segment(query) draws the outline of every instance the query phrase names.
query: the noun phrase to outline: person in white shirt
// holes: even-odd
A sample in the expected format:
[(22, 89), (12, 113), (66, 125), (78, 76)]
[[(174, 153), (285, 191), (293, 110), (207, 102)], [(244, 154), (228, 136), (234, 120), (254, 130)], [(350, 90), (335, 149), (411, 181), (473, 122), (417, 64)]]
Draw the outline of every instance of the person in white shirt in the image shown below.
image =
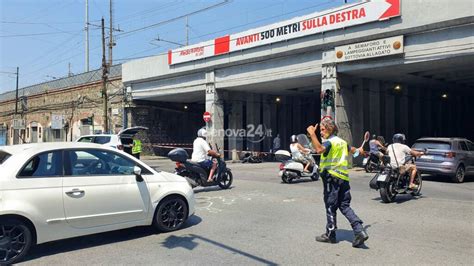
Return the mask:
[(208, 182), (212, 182), (214, 173), (217, 166), (217, 162), (210, 159), (210, 156), (215, 157), (220, 157), (220, 154), (217, 152), (212, 150), (206, 140), (207, 132), (205, 128), (200, 128), (197, 133), (198, 137), (194, 140), (193, 145), (193, 152), (191, 157), (191, 161), (198, 163), (201, 167), (205, 169), (206, 171), (210, 169), (208, 180)]
[(310, 153), (310, 150), (305, 148), (299, 143), (298, 143), (296, 135), (292, 135), (290, 139), (291, 142), (290, 147), (291, 154), (294, 161), (301, 162), (304, 166), (304, 172), (308, 172), (308, 169), (311, 164), (310, 159), (309, 161), (308, 157)]
[(413, 183), (415, 177), (417, 172), (416, 166), (415, 164), (407, 163), (405, 165), (405, 160), (406, 156), (411, 155), (415, 157), (418, 157), (424, 154), (424, 153), (412, 149), (403, 143), (405, 142), (405, 135), (398, 133), (393, 136), (393, 144), (389, 145), (387, 149), (390, 157), (390, 163), (393, 168), (400, 168), (400, 173), (408, 172), (410, 176), (410, 182), (409, 189), (417, 189), (417, 185)]

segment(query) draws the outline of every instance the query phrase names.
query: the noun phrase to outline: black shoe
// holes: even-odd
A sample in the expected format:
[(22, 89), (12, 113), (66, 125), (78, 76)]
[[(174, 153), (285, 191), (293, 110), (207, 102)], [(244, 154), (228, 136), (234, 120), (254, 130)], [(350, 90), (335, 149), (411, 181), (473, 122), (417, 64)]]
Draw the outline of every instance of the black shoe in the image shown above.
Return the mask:
[(316, 239), (317, 242), (330, 243), (334, 243), (332, 244), (336, 243), (336, 238), (335, 234), (330, 234), (329, 237), (326, 233), (324, 234), (320, 235), (322, 236), (317, 236)]
[(361, 232), (355, 235), (352, 245), (354, 247), (360, 247), (369, 237), (366, 231), (364, 230), (361, 231)]

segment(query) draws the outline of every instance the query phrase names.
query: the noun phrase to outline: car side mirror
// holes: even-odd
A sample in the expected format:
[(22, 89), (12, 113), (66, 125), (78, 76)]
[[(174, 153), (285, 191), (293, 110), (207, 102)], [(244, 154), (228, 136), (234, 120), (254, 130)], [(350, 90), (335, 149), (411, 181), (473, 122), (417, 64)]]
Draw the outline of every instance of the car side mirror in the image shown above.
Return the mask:
[(138, 182), (142, 182), (144, 181), (141, 175), (141, 168), (137, 166), (134, 166), (133, 171), (136, 177), (136, 181)]

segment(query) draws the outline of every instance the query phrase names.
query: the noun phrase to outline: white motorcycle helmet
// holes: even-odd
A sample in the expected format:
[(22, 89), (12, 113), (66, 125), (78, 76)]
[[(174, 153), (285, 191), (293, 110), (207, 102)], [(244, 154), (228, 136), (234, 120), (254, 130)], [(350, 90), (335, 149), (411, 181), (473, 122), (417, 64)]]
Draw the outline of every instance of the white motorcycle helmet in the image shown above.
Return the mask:
[(290, 138), (290, 142), (293, 143), (294, 143), (298, 142), (297, 137), (296, 135), (292, 135)]
[(207, 131), (205, 127), (202, 128), (197, 131), (197, 136), (199, 137), (206, 138), (207, 136)]

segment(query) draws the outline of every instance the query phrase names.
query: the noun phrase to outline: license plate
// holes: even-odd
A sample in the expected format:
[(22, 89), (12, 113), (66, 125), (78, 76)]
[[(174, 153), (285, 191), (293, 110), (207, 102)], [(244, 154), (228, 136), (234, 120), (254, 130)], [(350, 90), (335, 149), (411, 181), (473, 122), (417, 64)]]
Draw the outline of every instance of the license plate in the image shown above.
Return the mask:
[(368, 158), (364, 158), (363, 161), (363, 165), (366, 165), (368, 160)]
[(388, 176), (384, 174), (380, 174), (377, 179), (377, 181), (381, 181), (382, 182), (386, 181), (387, 177)]
[(430, 155), (423, 155), (419, 158), (427, 160), (433, 160), (434, 158), (434, 156)]

